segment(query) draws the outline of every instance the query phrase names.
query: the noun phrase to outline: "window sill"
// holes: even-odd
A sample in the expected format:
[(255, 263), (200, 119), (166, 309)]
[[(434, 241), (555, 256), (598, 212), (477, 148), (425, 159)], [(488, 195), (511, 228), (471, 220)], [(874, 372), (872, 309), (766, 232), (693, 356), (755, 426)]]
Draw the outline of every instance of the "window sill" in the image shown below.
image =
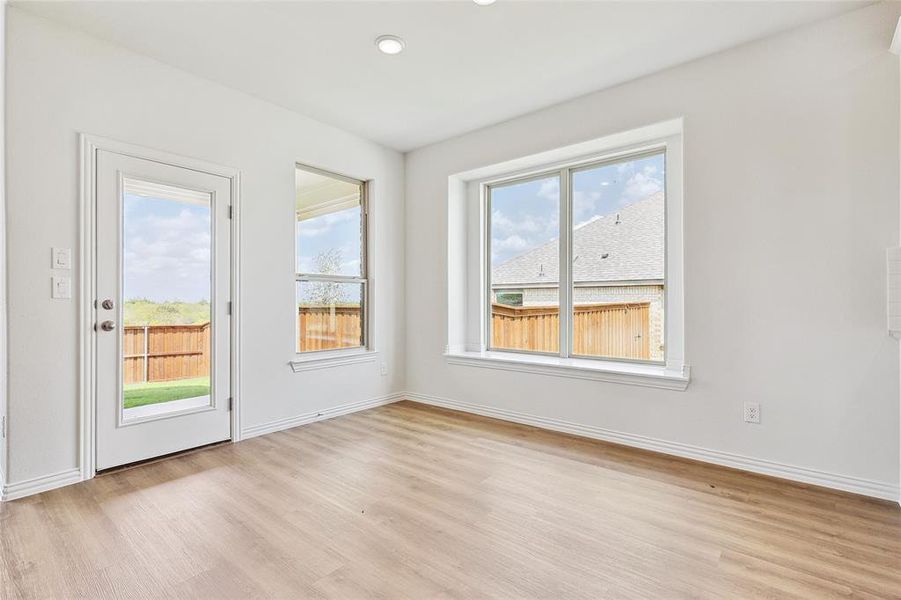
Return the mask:
[(305, 371), (315, 370), (362, 363), (375, 362), (377, 355), (376, 351), (363, 349), (351, 349), (342, 351), (330, 351), (318, 352), (307, 354), (299, 354), (296, 359), (288, 362), (294, 373)]
[(514, 353), (484, 351), (486, 352), (450, 352), (445, 354), (448, 364), (524, 372), (545, 375), (634, 385), (679, 391), (687, 390), (690, 379), (690, 368), (686, 366), (679, 370), (657, 365), (626, 363), (577, 358), (563, 358), (551, 356), (518, 354)]

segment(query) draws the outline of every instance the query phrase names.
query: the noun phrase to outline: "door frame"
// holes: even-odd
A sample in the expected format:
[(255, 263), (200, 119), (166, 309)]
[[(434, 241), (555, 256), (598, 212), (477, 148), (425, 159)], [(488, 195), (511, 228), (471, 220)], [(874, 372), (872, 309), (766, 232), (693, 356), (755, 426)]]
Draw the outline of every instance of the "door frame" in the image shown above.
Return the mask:
[(100, 150), (222, 177), (230, 180), (231, 196), (230, 298), (231, 302), (230, 337), (231, 441), (238, 442), (241, 438), (240, 335), (240, 222), (240, 208), (241, 174), (238, 169), (97, 136), (81, 133), (79, 137), (80, 148), (79, 267), (79, 414), (80, 418), (79, 455), (79, 468), (82, 480), (92, 479), (96, 473), (96, 333), (94, 326), (96, 319), (96, 216), (97, 198), (96, 179), (97, 155)]

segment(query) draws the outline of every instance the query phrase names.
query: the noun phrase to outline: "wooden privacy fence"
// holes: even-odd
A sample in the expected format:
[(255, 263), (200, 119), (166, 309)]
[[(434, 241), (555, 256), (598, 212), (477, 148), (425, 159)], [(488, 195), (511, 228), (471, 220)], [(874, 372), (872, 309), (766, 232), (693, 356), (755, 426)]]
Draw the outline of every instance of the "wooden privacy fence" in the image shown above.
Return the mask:
[(210, 322), (194, 325), (168, 325), (126, 326), (123, 333), (124, 363), (124, 384), (145, 382), (166, 381), (207, 376), (210, 372)]
[(305, 305), (298, 308), (298, 347), (301, 352), (333, 349), (351, 347), (357, 347), (362, 344), (361, 311), (361, 306), (342, 306), (334, 307), (323, 305)]
[[(574, 308), (573, 325), (573, 353), (577, 355), (640, 359), (650, 359), (649, 303), (625, 303), (621, 304), (605, 304), (579, 305)], [(559, 307), (516, 307), (492, 303), (491, 347), (496, 348), (558, 353), (559, 349)]]

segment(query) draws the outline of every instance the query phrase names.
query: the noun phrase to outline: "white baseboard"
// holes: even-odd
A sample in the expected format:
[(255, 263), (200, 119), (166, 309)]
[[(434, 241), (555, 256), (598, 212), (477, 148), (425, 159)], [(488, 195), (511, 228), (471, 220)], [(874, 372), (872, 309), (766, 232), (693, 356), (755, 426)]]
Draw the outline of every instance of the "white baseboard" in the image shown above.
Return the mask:
[[(242, 432), (245, 439), (396, 402), (405, 398), (417, 402), (600, 440), (649, 450), (776, 477), (898, 502), (900, 487), (892, 484), (842, 475), (673, 442), (523, 413), (423, 394), (399, 392), (371, 399), (343, 404), (316, 412), (278, 420), (246, 428)], [(12, 500), (47, 491), (82, 481), (80, 469), (74, 468), (53, 474), (4, 485), (0, 489), (0, 501)]]
[(532, 426), (541, 428), (653, 451), (742, 470), (887, 500), (899, 501), (899, 486), (888, 483), (864, 479), (807, 468), (674, 442), (621, 432), (594, 426), (585, 425), (482, 405), (469, 403), (430, 395), (408, 392), (405, 397), (412, 401)]
[(370, 399), (348, 403), (304, 414), (272, 421), (258, 425), (250, 426), (242, 429), (242, 440), (295, 427), (306, 424), (372, 408), (392, 403), (403, 399), (407, 396), (402, 392), (390, 394)]
[[(289, 418), (274, 421), (260, 425), (249, 427), (242, 430), (242, 439), (258, 436), (308, 423), (368, 409), (402, 400), (405, 396), (403, 392), (399, 392), (366, 400), (343, 404), (316, 412)], [(81, 469), (75, 468), (53, 474), (0, 486), (0, 501), (14, 500), (83, 481)]]
[(82, 481), (82, 476), (80, 468), (73, 468), (53, 474), (34, 478), (4, 485), (2, 491), (2, 501), (14, 500), (54, 489)]

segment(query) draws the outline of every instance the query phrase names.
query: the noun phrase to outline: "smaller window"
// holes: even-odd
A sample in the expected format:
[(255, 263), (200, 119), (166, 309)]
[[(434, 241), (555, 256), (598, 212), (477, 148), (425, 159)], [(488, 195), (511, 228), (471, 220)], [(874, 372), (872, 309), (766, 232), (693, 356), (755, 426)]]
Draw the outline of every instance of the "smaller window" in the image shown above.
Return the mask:
[(523, 305), (523, 293), (520, 291), (500, 291), (496, 293), (495, 302), (501, 305), (518, 307)]
[(295, 210), (297, 340), (296, 349), (299, 353), (368, 347), (367, 299), (369, 295), (366, 252), (367, 224), (366, 183), (298, 165), (295, 179), (296, 187)]

